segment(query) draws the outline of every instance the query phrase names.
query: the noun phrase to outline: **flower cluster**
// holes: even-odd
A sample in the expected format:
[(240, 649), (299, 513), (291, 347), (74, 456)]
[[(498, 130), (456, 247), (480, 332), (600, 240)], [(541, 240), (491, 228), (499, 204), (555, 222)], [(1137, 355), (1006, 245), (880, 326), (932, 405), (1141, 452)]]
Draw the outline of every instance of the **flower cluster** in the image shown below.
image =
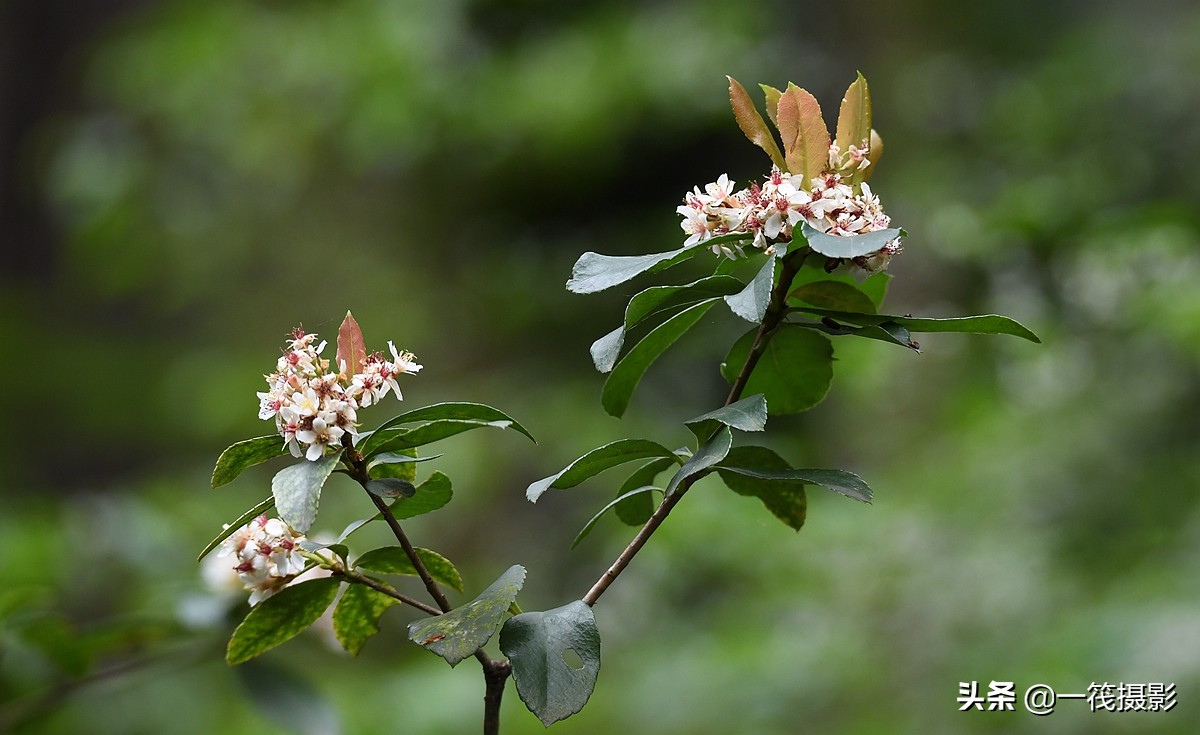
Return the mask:
[(395, 376), (417, 373), (421, 368), (411, 353), (397, 350), (392, 342), (387, 343), (393, 360), (387, 360), (378, 352), (365, 356), (357, 373), (350, 374), (351, 365), (339, 365), (337, 372), (330, 372), (330, 361), (321, 357), (327, 342), (316, 343), (317, 335), (296, 328), (284, 354), (278, 360), (275, 372), (265, 376), (270, 390), (257, 393), (260, 400), (259, 417), (264, 420), (275, 419), (278, 430), (292, 454), (314, 461), (322, 457), (327, 446), (338, 446), (346, 432), (357, 439), (357, 409), (377, 403), (390, 392), (403, 399)]
[[(835, 143), (830, 149), (830, 171), (811, 179), (806, 187), (802, 176), (789, 174), (774, 167), (763, 184), (752, 183), (749, 188), (734, 192), (734, 183), (724, 174), (715, 182), (706, 185), (703, 193), (698, 186), (684, 196), (685, 203), (676, 209), (683, 218), (681, 227), (688, 236), (684, 246), (695, 244), (721, 235), (737, 233), (753, 235), (752, 245), (768, 253), (774, 252), (773, 243), (791, 240), (793, 228), (803, 222), (823, 233), (841, 236), (863, 234), (888, 228), (891, 220), (884, 212), (878, 198), (866, 183), (859, 184), (857, 193), (834, 169), (844, 169), (855, 161), (861, 160), (854, 168), (865, 168), (870, 162), (856, 147), (843, 154)], [(878, 252), (854, 261), (870, 271), (885, 268), (889, 257), (901, 250), (897, 239), (889, 242)], [(711, 245), (713, 252), (731, 258), (744, 255), (740, 243), (727, 241)]]
[(232, 534), (222, 544), (217, 557), (233, 556), (236, 562), (233, 568), (238, 574), (246, 589), (251, 591), (250, 604), (254, 605), (278, 591), (304, 570), (305, 560), (300, 550), (300, 543), (305, 537), (293, 531), (286, 523), (279, 519), (269, 519), (264, 513)]

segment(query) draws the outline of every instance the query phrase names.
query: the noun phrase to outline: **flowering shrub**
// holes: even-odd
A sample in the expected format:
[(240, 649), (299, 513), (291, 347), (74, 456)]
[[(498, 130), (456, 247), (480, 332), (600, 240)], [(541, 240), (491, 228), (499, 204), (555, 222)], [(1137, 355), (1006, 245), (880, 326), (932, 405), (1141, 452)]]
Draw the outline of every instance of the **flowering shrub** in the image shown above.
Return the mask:
[[(481, 427), (527, 429), (496, 408), (472, 403), (441, 403), (404, 412), (369, 431), (361, 431), (358, 411), (400, 391), (396, 377), (419, 372), (414, 356), (388, 343), (392, 360), (365, 351), (361, 330), (348, 313), (340, 329), (332, 368), (316, 335), (297, 330), (259, 395), (259, 417), (276, 422), (277, 434), (239, 442), (223, 452), (212, 475), (214, 488), (229, 482), (248, 467), (287, 454), (304, 459), (274, 475), (271, 495), (227, 527), (200, 556), (220, 546), (257, 602), (231, 637), (226, 659), (237, 664), (265, 652), (308, 627), (333, 605), (333, 632), (346, 650), (356, 654), (376, 631), (383, 611), (402, 603), (427, 615), (408, 623), (408, 639), (454, 665), (471, 656), (480, 661), (486, 682), (484, 732), (498, 733), (500, 701), (510, 675), (523, 702), (546, 726), (580, 711), (591, 695), (600, 667), (600, 639), (592, 609), (695, 483), (713, 475), (735, 494), (757, 499), (775, 519), (798, 531), (807, 519), (807, 490), (819, 487), (867, 503), (873, 492), (859, 476), (841, 469), (801, 468), (767, 447), (741, 443), (743, 434), (764, 431), (770, 416), (806, 411), (824, 398), (833, 375), (834, 339), (865, 338), (917, 351), (913, 332), (970, 332), (1038, 338), (1018, 323), (996, 314), (936, 320), (880, 313), (889, 277), (884, 271), (905, 233), (892, 225), (868, 181), (882, 155), (882, 140), (872, 128), (869, 90), (860, 74), (841, 102), (835, 136), (831, 136), (813, 96), (796, 86), (762, 88), (778, 141), (739, 82), (729, 79), (734, 117), (747, 137), (766, 152), (773, 166), (764, 181), (737, 191), (727, 175), (689, 193), (678, 208), (686, 238), (679, 249), (634, 256), (581, 255), (566, 286), (576, 294), (600, 291), (673, 266), (708, 250), (724, 256), (711, 274), (688, 283), (650, 286), (631, 297), (620, 324), (590, 347), (596, 368), (607, 375), (600, 401), (608, 413), (621, 417), (650, 365), (719, 302), (753, 326), (730, 346), (719, 368), (731, 387), (723, 404), (683, 422), (695, 441), (678, 450), (647, 438), (620, 438), (583, 454), (559, 472), (530, 484), (525, 495), (533, 503), (550, 490), (573, 488), (607, 469), (639, 463), (576, 537), (579, 544), (610, 509), (623, 522), (641, 529), (586, 593), (553, 610), (523, 612), (515, 605), (526, 571), (514, 565), (470, 601), (452, 606), (443, 587), (465, 594), (466, 584), (451, 561), (437, 552), (413, 546), (400, 522), (442, 508), (452, 499), (450, 479), (438, 471), (416, 483), (422, 446)], [(326, 546), (307, 540), (325, 481), (336, 470), (356, 480), (376, 510)], [(353, 555), (346, 543), (356, 530), (374, 521), (386, 522), (398, 544)], [(387, 580), (387, 575), (419, 576), (434, 605), (400, 594)], [(503, 659), (493, 660), (481, 648), (498, 633)], [(288, 585), (301, 572), (316, 566), (329, 574)], [(629, 348), (625, 338), (635, 330), (643, 336)]]

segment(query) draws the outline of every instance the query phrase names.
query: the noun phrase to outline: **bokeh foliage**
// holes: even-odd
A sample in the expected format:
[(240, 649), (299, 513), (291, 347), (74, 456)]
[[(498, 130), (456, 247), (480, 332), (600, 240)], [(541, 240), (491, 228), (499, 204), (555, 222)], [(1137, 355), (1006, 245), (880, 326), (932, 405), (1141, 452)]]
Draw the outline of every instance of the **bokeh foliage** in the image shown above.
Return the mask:
[[(555, 732), (767, 733), (816, 732), (1192, 732), (1200, 702), (1200, 463), (1195, 452), (1200, 390), (1200, 191), (1193, 174), (1200, 163), (1200, 15), (1185, 2), (1155, 4), (1155, 13), (1114, 3), (868, 3), (854, 8), (764, 4), (410, 0), (406, 2), (156, 2), (125, 18), (78, 52), (67, 105), (25, 142), (28, 180), (60, 233), (46, 275), (0, 270), (0, 321), (13, 375), (3, 407), (19, 433), (2, 447), (0, 689), (4, 713), (45, 704), (26, 732), (362, 732), (401, 722), (410, 732), (459, 732), (476, 727), (479, 685), (406, 646), (395, 620), (353, 660), (332, 655), (315, 636), (267, 655), (249, 675), (225, 669), (220, 650), (229, 628), (207, 628), (194, 554), (220, 525), (261, 498), (274, 466), (217, 491), (207, 488), (212, 456), (235, 439), (265, 433), (253, 399), (283, 334), (297, 323), (330, 337), (348, 307), (373, 333), (415, 351), (427, 369), (404, 389), (412, 405), (467, 399), (503, 406), (542, 440), (537, 448), (466, 434), (441, 461), (467, 519), (413, 521), (417, 541), (435, 535), (476, 589), (518, 561), (530, 568), (522, 599), (543, 610), (579, 594), (624, 543), (625, 528), (607, 518), (570, 554), (572, 535), (617, 488), (592, 480), (588, 504), (564, 494), (528, 507), (521, 490), (587, 449), (626, 435), (663, 435), (720, 400), (719, 362), (738, 327), (711, 319), (655, 366), (619, 424), (603, 415), (587, 346), (618, 321), (627, 292), (574, 297), (561, 288), (578, 253), (667, 251), (682, 240), (673, 209), (684, 189), (725, 172), (740, 182), (761, 174), (763, 154), (745, 141), (728, 113), (724, 78), (802, 82), (821, 99), (834, 99), (857, 67), (872, 81), (874, 123), (887, 137), (887, 164), (871, 184), (910, 236), (893, 266), (888, 309), (919, 314), (1007, 313), (1034, 328), (1045, 344), (926, 334), (920, 356), (880, 344), (836, 343), (838, 372), (826, 402), (790, 422), (780, 453), (872, 477), (874, 507), (813, 496), (802, 535), (767, 519), (752, 499), (698, 489), (596, 609), (606, 666), (591, 705)], [(1072, 701), (1051, 717), (956, 712), (959, 680), (1045, 682), (1070, 693), (1100, 681), (1176, 681), (1181, 704), (1170, 715), (1092, 715)], [(146, 664), (41, 701), (46, 686), (146, 658)], [(322, 513), (353, 520), (349, 488), (333, 479)], [(506, 732), (542, 732), (509, 690)], [(266, 712), (242, 695), (251, 683), (274, 708)], [(695, 402), (705, 380), (716, 401)]]

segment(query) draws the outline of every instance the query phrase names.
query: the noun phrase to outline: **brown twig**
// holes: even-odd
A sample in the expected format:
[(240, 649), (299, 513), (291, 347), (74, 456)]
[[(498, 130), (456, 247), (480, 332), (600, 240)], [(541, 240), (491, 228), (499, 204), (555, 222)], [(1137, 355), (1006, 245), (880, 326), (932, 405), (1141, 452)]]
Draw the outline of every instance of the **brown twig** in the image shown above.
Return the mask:
[[(452, 607), (412, 545), (389, 506), (383, 499), (368, 490), (366, 486), (370, 479), (365, 459), (355, 448), (349, 434), (345, 434), (342, 439), (350, 475), (360, 484), (391, 529), (438, 608), (431, 607), (354, 572), (344, 571), (339, 575), (371, 587), (400, 601), (418, 608), (432, 615), (439, 615), (450, 611)], [(512, 671), (511, 663), (505, 659), (493, 660), (480, 648), (473, 653), (482, 666), (485, 682), (483, 735), (499, 735), (500, 709), (506, 682)]]
[[(786, 313), (786, 300), (792, 282), (802, 266), (809, 251), (805, 248), (790, 253), (783, 258), (779, 280), (774, 288), (751, 349), (742, 368), (734, 381), (724, 405), (728, 406), (740, 399), (754, 368), (764, 353), (771, 338), (780, 325)], [(592, 607), (604, 592), (621, 573), (664, 521), (686, 492), (703, 475), (694, 475), (683, 480), (674, 492), (667, 494), (651, 516), (613, 563), (600, 577), (581, 600)]]

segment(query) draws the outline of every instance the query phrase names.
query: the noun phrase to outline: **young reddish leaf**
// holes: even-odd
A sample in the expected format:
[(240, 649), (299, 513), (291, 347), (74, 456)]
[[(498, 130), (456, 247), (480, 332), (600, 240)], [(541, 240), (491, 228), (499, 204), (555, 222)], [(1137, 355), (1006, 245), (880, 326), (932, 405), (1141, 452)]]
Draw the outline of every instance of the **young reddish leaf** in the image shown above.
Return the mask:
[(769, 118), (774, 125), (778, 128), (778, 104), (783, 92), (766, 84), (760, 84), (760, 87), (764, 93), (765, 97), (765, 103)]
[(360, 327), (350, 312), (348, 310), (338, 332), (336, 360), (338, 369), (348, 375), (352, 375), (361, 371), (365, 363), (367, 352), (366, 354), (364, 339)]
[[(860, 72), (855, 82), (851, 84), (841, 102), (837, 126), (836, 143), (843, 155), (847, 154), (851, 146), (860, 147), (864, 145), (870, 146), (871, 139), (871, 105), (868, 84)], [(866, 170), (859, 170), (856, 164), (851, 163), (841, 171), (846, 182), (852, 185), (860, 182), (865, 179)]]
[(869, 180), (877, 168), (878, 163), (884, 152), (884, 146), (881, 138), (873, 127), (870, 131), (870, 140), (868, 157), (871, 163), (863, 172), (862, 182)]
[(730, 101), (737, 123), (742, 131), (750, 141), (764, 150), (771, 159), (775, 166), (784, 169), (786, 164), (773, 136), (743, 86), (731, 77), (727, 76), (729, 83)]
[(819, 103), (810, 93), (790, 83), (779, 100), (777, 123), (784, 143), (785, 159), (791, 174), (802, 176), (806, 184), (813, 178), (820, 176), (827, 169), (830, 136), (822, 116)]

